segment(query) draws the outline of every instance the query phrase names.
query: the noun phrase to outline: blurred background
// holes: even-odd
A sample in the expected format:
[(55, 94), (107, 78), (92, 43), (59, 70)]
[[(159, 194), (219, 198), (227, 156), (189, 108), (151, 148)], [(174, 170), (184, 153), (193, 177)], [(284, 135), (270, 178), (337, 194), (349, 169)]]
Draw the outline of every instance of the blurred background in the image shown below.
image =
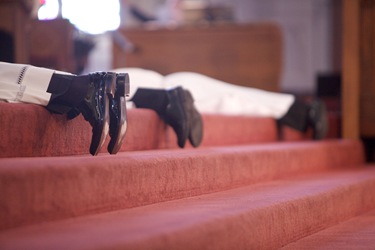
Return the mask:
[[(236, 25), (243, 25), (261, 22), (273, 22), (281, 29), (281, 65), (276, 90), (306, 95), (317, 93), (318, 82), (327, 81), (335, 82), (330, 88), (338, 88), (337, 81), (341, 68), (341, 0), (235, 0), (231, 1), (217, 0), (77, 0), (61, 0), (15, 1), (0, 0), (2, 14), (0, 28), (13, 39), (13, 52), (8, 60), (24, 63), (31, 63), (38, 66), (44, 66), (72, 72), (79, 74), (94, 71), (105, 71), (119, 67), (126, 67), (126, 53), (130, 54), (138, 49), (137, 44), (126, 31), (142, 30), (151, 32), (157, 29), (177, 30), (183, 27), (204, 27), (225, 25), (235, 29)], [(114, 63), (113, 46), (119, 46), (125, 52), (122, 66)], [(235, 50), (234, 45), (227, 41), (212, 41), (221, 44), (220, 50)], [(6, 39), (2, 38), (1, 54), (6, 54)], [(242, 39), (233, 34), (232, 39)], [(56, 56), (44, 56), (55, 52)], [(28, 42), (21, 46), (22, 40)], [(161, 56), (160, 61), (167, 60)], [(53, 52), (47, 52), (48, 47)], [(164, 74), (171, 73), (165, 70)]]

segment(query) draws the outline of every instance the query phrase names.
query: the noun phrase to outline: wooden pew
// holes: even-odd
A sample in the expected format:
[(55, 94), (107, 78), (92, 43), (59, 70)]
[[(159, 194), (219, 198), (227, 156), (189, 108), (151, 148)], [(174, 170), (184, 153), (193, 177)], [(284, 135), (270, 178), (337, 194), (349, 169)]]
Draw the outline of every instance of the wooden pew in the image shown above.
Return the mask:
[(12, 37), (13, 47), (13, 56), (12, 60), (19, 63), (29, 63), (28, 44), (25, 42), (28, 38), (27, 34), (28, 28), (28, 24), (30, 20), (29, 15), (29, 10), (26, 5), (24, 1), (18, 0), (0, 0), (0, 30), (7, 33)]
[(279, 85), (282, 69), (282, 35), (280, 29), (276, 24), (268, 23), (244, 24), (244, 25), (224, 24), (220, 25), (179, 27), (172, 29), (165, 28), (151, 29), (144, 28), (130, 29), (122, 29), (118, 31), (136, 46), (134, 50), (125, 50), (115, 42), (113, 48), (113, 68), (132, 67), (139, 67), (154, 70), (165, 75), (171, 73), (182, 71), (191, 71), (204, 74), (230, 83), (273, 91), (279, 91)]

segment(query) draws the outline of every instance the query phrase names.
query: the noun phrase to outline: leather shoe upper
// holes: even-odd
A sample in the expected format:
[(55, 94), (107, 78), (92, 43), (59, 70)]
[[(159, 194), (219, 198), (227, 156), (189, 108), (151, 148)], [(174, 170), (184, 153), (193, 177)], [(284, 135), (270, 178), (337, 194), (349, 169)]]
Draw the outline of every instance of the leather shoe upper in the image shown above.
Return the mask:
[(313, 139), (318, 140), (322, 139), (326, 136), (328, 129), (328, 120), (326, 108), (324, 102), (323, 102), (319, 100), (314, 100), (310, 105), (309, 111), (308, 114), (308, 122), (311, 127), (312, 127), (313, 131)]
[(90, 124), (92, 127), (92, 138), (90, 146), (90, 153), (93, 155), (97, 155), (103, 145), (103, 144), (108, 133), (109, 127), (109, 102), (107, 94), (110, 90), (110, 85), (108, 81), (105, 73), (91, 73), (90, 76), (90, 81), (88, 91), (86, 96), (83, 102), (78, 108), (84, 117)]

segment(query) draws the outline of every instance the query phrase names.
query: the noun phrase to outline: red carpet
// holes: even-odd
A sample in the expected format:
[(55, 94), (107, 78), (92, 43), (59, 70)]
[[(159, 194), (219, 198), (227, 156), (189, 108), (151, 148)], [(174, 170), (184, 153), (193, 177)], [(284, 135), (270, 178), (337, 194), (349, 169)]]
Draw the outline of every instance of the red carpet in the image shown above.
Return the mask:
[(340, 171), (330, 171), (323, 173), (284, 179), (225, 191), (130, 209), (56, 222), (36, 225), (3, 232), (0, 236), (0, 242), (4, 249), (273, 249), (281, 247), (287, 243), (308, 235), (356, 215), (375, 208), (375, 196), (366, 191), (375, 189), (375, 167)]
[[(0, 157), (25, 157), (79, 155), (88, 154), (88, 149), (91, 139), (91, 127), (81, 116), (69, 121), (62, 115), (52, 115), (43, 107), (37, 105), (0, 103)], [(277, 140), (277, 133), (274, 120), (270, 118), (211, 115), (204, 115), (204, 137), (202, 146), (216, 146), (271, 142)], [(128, 111), (129, 124), (125, 140), (121, 151), (147, 150), (154, 149), (177, 148), (177, 139), (172, 129), (164, 124), (153, 111), (144, 109), (132, 109)], [(106, 152), (106, 146), (109, 140), (103, 148), (102, 153)]]
[(204, 194), (292, 175), (331, 169), (356, 166), (363, 164), (363, 156), (360, 144), (352, 141), (323, 141), (321, 142), (287, 143), (280, 145), (276, 143), (253, 146), (238, 146), (195, 149), (128, 152), (119, 154), (115, 157), (108, 155), (102, 155), (98, 157), (89, 156), (0, 159), (0, 188), (2, 195), (0, 202), (0, 229), (47, 220), (63, 218), (132, 207), (168, 200)]
[(323, 230), (288, 245), (284, 249), (316, 249), (329, 250), (334, 249), (351, 250), (355, 249), (368, 250), (373, 250), (375, 247), (375, 242), (374, 238), (375, 234), (375, 209), (369, 212), (361, 215), (342, 222), (336, 225)]
[(198, 148), (177, 149), (175, 134), (150, 110), (129, 110), (129, 126), (125, 142), (119, 154), (110, 156), (105, 149), (96, 158), (87, 154), (91, 136), (90, 127), (81, 117), (68, 122), (64, 116), (49, 114), (42, 106), (0, 103), (0, 249), (275, 249), (283, 247), (290, 249), (343, 249), (350, 246), (356, 246), (367, 249), (375, 244), (373, 213), (365, 214), (375, 210), (375, 167), (365, 164), (363, 147), (360, 141), (335, 139), (319, 141), (309, 141), (311, 132), (304, 134), (285, 127), (280, 135), (283, 141), (279, 141), (275, 121), (269, 118), (209, 115), (203, 115), (205, 131), (202, 146)]

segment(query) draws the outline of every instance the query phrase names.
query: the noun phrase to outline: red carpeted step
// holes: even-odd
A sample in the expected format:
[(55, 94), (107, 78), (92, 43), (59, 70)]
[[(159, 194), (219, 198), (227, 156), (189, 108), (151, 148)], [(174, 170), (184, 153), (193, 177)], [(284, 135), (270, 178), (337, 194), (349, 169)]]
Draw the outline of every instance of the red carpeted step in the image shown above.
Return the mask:
[(102, 214), (35, 225), (1, 232), (0, 237), (0, 245), (2, 249), (275, 249), (361, 213), (375, 208), (375, 196), (369, 190), (375, 190), (375, 167), (362, 167), (358, 169), (329, 171), (301, 176), (204, 195)]
[(355, 217), (306, 237), (305, 237), (282, 248), (283, 250), (292, 249), (320, 249), (324, 250), (339, 249), (359, 249), (366, 250), (364, 249), (373, 250), (375, 247), (375, 210), (371, 211)]
[(95, 157), (87, 156), (16, 158), (0, 159), (0, 229), (49, 220), (71, 217), (144, 205), (169, 200), (204, 194), (297, 174), (364, 164), (362, 145), (359, 141), (341, 140), (314, 142), (282, 143), (204, 148), (198, 149), (141, 151), (120, 153), (115, 156), (105, 154)]
[[(0, 103), (0, 158), (11, 157), (27, 157), (77, 155), (88, 154), (88, 150), (91, 139), (91, 127), (81, 116), (69, 121), (63, 115), (50, 114), (44, 107), (28, 104), (20, 104)], [(274, 120), (270, 118), (212, 115), (204, 115), (204, 135), (202, 146), (215, 146), (268, 142), (277, 141), (277, 133)], [(121, 151), (146, 150), (154, 149), (177, 148), (177, 139), (171, 128), (165, 125), (152, 110), (140, 109), (129, 109), (128, 114), (128, 131)], [(107, 141), (102, 152), (106, 152)]]
[(323, 250), (342, 249), (352, 249), (373, 250), (375, 247), (375, 210), (370, 211), (370, 212), (360, 215), (311, 235), (303, 238), (284, 247), (283, 250), (292, 249), (319, 249)]

